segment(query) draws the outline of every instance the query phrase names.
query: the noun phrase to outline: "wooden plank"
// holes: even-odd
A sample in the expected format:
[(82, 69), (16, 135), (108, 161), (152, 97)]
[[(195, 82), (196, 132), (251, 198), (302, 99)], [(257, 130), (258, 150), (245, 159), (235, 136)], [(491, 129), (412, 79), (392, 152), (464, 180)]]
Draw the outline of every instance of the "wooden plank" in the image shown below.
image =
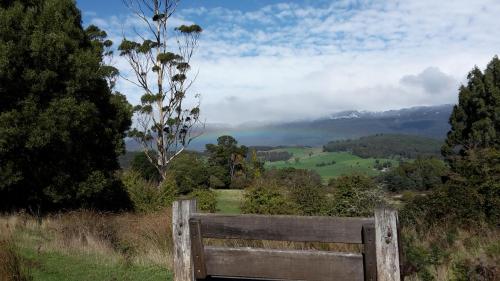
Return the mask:
[(180, 200), (174, 202), (172, 208), (172, 231), (174, 248), (173, 255), (174, 281), (190, 281), (194, 280), (193, 269), (193, 263), (191, 257), (191, 244), (189, 226), (189, 219), (192, 213), (196, 211), (196, 200)]
[(363, 225), (363, 242), (364, 246), (363, 257), (363, 261), (365, 281), (377, 281), (377, 270), (376, 257), (375, 234), (375, 228), (373, 223)]
[(404, 273), (405, 256), (403, 250), (403, 246), (401, 232), (401, 227), (398, 219), (397, 221), (397, 230), (398, 246), (399, 254), (398, 252), (399, 257), (400, 275), (401, 280), (404, 280), (405, 272)]
[(375, 235), (376, 251), (377, 273), (377, 281), (400, 281), (401, 277), (399, 260), (398, 233), (397, 229), (398, 219), (397, 211), (389, 209), (375, 209)]
[(206, 246), (205, 251), (206, 267), (208, 275), (220, 277), (230, 277), (259, 279), (298, 280), (337, 280), (364, 281), (363, 270), (363, 259), (361, 254), (349, 253), (339, 253), (320, 251), (274, 250), (265, 249), (212, 247)]
[(347, 218), (303, 216), (233, 215), (209, 214), (202, 214), (196, 213), (192, 217), (201, 220), (202, 234), (204, 238), (235, 239), (271, 240), (290, 241), (319, 242), (353, 243), (358, 244), (362, 243), (362, 225), (373, 222), (373, 218)]
[(194, 270), (194, 275), (196, 279), (205, 279), (207, 275), (206, 274), (205, 264), (203, 243), (201, 233), (201, 225), (199, 220), (191, 218), (189, 221), (190, 227), (191, 246)]

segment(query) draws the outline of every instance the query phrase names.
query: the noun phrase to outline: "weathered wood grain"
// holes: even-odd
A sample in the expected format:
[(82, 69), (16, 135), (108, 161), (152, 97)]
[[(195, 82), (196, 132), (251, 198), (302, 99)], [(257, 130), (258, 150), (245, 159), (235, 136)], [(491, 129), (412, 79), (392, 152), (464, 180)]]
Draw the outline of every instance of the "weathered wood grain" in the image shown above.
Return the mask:
[(192, 217), (200, 220), (203, 238), (236, 239), (271, 240), (290, 241), (319, 242), (353, 243), (362, 244), (362, 225), (368, 223), (373, 223), (373, 218), (351, 218), (290, 216), (246, 215), (198, 214), (192, 214)]
[(174, 247), (173, 259), (174, 275), (174, 281), (190, 281), (194, 280), (193, 269), (193, 263), (191, 257), (191, 245), (189, 225), (189, 219), (192, 213), (196, 211), (196, 200), (180, 200), (174, 202), (172, 208), (172, 222), (173, 224), (172, 231)]
[(365, 281), (377, 281), (377, 270), (376, 257), (375, 234), (375, 228), (373, 223), (363, 225), (363, 242), (364, 246), (363, 255), (363, 260)]
[(205, 255), (207, 274), (213, 276), (222, 276), (244, 278), (253, 278), (287, 280), (308, 280), (315, 281), (317, 280), (360, 281), (364, 280), (363, 271), (363, 258), (361, 254), (349, 253), (340, 253), (316, 251), (278, 250), (247, 248), (205, 247)]
[(190, 227), (191, 247), (192, 251), (192, 255), (194, 270), (194, 275), (196, 279), (205, 279), (206, 277), (205, 261), (204, 256), (204, 252), (203, 239), (201, 235), (201, 225), (199, 220), (191, 218), (189, 221)]
[(375, 235), (377, 271), (377, 281), (400, 281), (401, 279), (399, 256), (398, 233), (397, 229), (398, 225), (398, 216), (396, 210), (386, 209), (375, 209)]

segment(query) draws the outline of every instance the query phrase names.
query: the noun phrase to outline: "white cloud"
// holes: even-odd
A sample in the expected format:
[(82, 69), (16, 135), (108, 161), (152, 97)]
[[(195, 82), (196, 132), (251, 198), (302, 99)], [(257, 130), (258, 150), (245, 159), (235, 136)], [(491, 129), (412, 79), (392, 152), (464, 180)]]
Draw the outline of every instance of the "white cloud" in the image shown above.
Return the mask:
[[(494, 0), (422, 1), (335, 1), (325, 6), (304, 6), (290, 1), (248, 12), (223, 8), (200, 8), (178, 11), (172, 26), (200, 18), (207, 21), (193, 69), (200, 72), (193, 91), (202, 94), (202, 111), (208, 122), (236, 123), (255, 120), (266, 121), (319, 117), (337, 111), (354, 109), (381, 110), (402, 107), (456, 102), (458, 84), (465, 81), (466, 73), (475, 65), (482, 67), (498, 52), (500, 37), (496, 36), (500, 27), (500, 2)], [(108, 31), (115, 42), (119, 42), (124, 29), (129, 35), (132, 26), (142, 25), (131, 15), (106, 19), (95, 18), (91, 21)], [(140, 93), (122, 81), (119, 86), (134, 104), (138, 102)], [(117, 67), (126, 73), (126, 64), (117, 58)]]

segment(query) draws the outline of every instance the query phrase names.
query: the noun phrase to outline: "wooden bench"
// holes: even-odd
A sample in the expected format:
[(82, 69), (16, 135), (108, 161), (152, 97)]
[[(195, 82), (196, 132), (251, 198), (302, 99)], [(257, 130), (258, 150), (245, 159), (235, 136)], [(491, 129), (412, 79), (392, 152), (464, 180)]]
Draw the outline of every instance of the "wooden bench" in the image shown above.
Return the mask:
[[(348, 218), (307, 216), (231, 215), (196, 213), (196, 200), (182, 200), (174, 202), (172, 210), (174, 251), (174, 281), (188, 281), (219, 278), (256, 279), (265, 280), (347, 280), (398, 281), (403, 279), (400, 272), (401, 250), (399, 246), (399, 237), (397, 211), (385, 209), (376, 209), (374, 218)], [(363, 253), (352, 253), (310, 250), (266, 249), (243, 247), (239, 248), (206, 246), (203, 242), (203, 238), (265, 240), (337, 243), (362, 244)]]

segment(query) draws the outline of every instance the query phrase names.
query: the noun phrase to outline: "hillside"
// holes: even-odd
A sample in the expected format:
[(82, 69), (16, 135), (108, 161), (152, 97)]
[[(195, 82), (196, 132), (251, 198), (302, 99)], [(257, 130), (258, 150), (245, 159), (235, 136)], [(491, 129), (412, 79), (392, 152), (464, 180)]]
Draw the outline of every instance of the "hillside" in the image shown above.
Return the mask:
[(386, 159), (362, 158), (347, 152), (325, 152), (320, 149), (322, 148), (309, 148), (292, 147), (288, 148), (277, 149), (274, 151), (286, 151), (292, 155), (291, 159), (287, 161), (265, 162), (265, 168), (279, 168), (277, 169), (288, 168), (305, 169), (312, 170), (318, 173), (324, 181), (343, 175), (355, 173), (361, 173), (371, 175), (376, 175), (381, 172), (375, 168), (378, 159), (379, 162), (391, 162), (391, 165), (397, 165), (397, 161)]
[(331, 152), (352, 152), (353, 154), (363, 158), (390, 158), (394, 157), (407, 158), (415, 158), (418, 156), (440, 156), (440, 149), (442, 145), (441, 141), (435, 139), (412, 135), (390, 134), (378, 134), (376, 135), (368, 136), (353, 140), (343, 140), (330, 142), (324, 146), (324, 151)]
[[(408, 134), (440, 139), (444, 139), (449, 129), (448, 121), (453, 105), (442, 105), (440, 106), (418, 107), (379, 112), (357, 111), (349, 111), (337, 113), (320, 119), (276, 123), (270, 124), (241, 124), (236, 126), (216, 124), (207, 124), (203, 135), (192, 142), (190, 149), (199, 150), (204, 150), (205, 144), (215, 142), (218, 136), (228, 134), (236, 138), (240, 144), (251, 146), (294, 146), (298, 145), (309, 146), (321, 146), (330, 141), (334, 140), (353, 139), (369, 135), (380, 134)], [(127, 150), (138, 150), (139, 148), (135, 141), (128, 139), (127, 144)]]

